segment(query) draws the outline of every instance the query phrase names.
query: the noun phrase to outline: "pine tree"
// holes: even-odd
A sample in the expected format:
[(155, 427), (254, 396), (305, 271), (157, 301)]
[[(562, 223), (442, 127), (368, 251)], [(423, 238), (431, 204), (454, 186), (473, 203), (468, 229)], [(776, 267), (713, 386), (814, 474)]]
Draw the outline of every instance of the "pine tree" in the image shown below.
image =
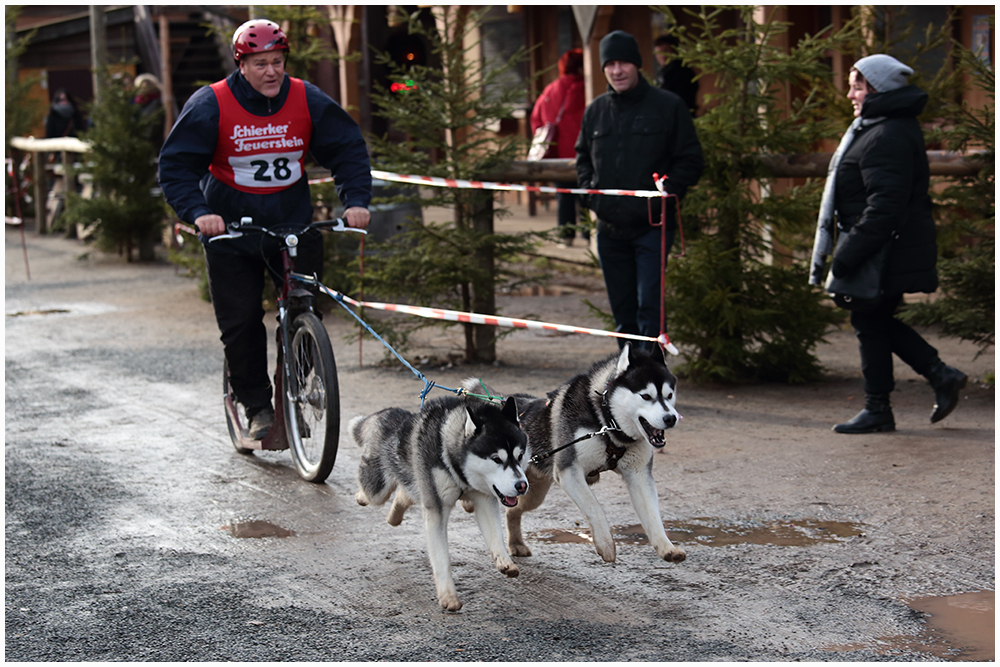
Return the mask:
[(132, 102), (133, 90), (125, 80), (108, 78), (108, 83), (100, 101), (91, 110), (92, 128), (82, 134), (81, 139), (91, 144), (91, 151), (87, 154), (88, 170), (93, 178), (95, 192), (92, 198), (86, 199), (73, 192), (68, 193), (66, 214), (60, 219), (67, 223), (98, 223), (97, 242), (102, 249), (119, 252), (132, 262), (132, 248), (138, 246), (140, 261), (155, 260), (154, 250), (166, 213), (164, 202), (154, 190), (157, 186), (156, 150), (149, 138), (155, 129), (162, 126), (162, 113), (142, 115)]
[(942, 138), (949, 150), (960, 152), (975, 151), (972, 158), (981, 166), (974, 174), (953, 179), (937, 197), (936, 215), (942, 256), (939, 260), (940, 296), (932, 302), (909, 304), (901, 316), (907, 322), (918, 325), (940, 325), (944, 334), (974, 342), (982, 353), (995, 342), (995, 73), (989, 64), (956, 42), (954, 46), (958, 73), (968, 73), (975, 84), (994, 101), (985, 107), (973, 109), (965, 101), (960, 105), (953, 102), (945, 103), (947, 120)]
[[(370, 137), (374, 168), (392, 172), (475, 180), (498, 170), (524, 154), (525, 141), (518, 137), (500, 137), (486, 128), (509, 116), (514, 102), (523, 91), (504, 82), (507, 71), (525, 59), (524, 50), (519, 50), (505, 62), (489, 63), (471, 61), (466, 54), (474, 48), (473, 36), (486, 11), (455, 6), (435, 8), (438, 27), (424, 26), (419, 12), (398, 18), (406, 23), (411, 34), (420, 35), (430, 46), (431, 64), (407, 67), (395, 63), (387, 53), (379, 54), (376, 61), (388, 67), (394, 81), (411, 81), (415, 84), (397, 93), (376, 81), (373, 101), (393, 129), (393, 136)], [(365, 260), (365, 291), (383, 298), (491, 314), (495, 312), (494, 294), (497, 282), (509, 275), (508, 262), (531, 246), (528, 235), (500, 235), (493, 232), (494, 209), (492, 192), (434, 187), (426, 199), (415, 195), (396, 199), (414, 201), (425, 207), (443, 207), (454, 210), (454, 221), (416, 221)], [(494, 361), (495, 357), (495, 328), (464, 324), (466, 335), (466, 361)], [(406, 332), (431, 323), (426, 321), (395, 326), (395, 341), (405, 343)]]
[[(792, 254), (812, 238), (821, 182), (780, 192), (772, 190), (773, 177), (762, 158), (766, 154), (809, 153), (820, 139), (834, 133), (816, 90), (830, 85), (831, 75), (824, 63), (824, 52), (837, 44), (833, 37), (807, 36), (787, 50), (778, 40), (789, 26), (770, 18), (758, 24), (752, 7), (702, 9), (690, 12), (694, 22), (690, 28), (677, 28), (679, 58), (702, 74), (715, 74), (719, 94), (706, 96), (705, 111), (694, 120), (706, 161), (705, 173), (685, 199), (682, 218), (685, 229), (698, 232), (688, 240), (686, 257), (669, 263), (666, 275), (668, 314), (667, 330), (687, 359), (677, 370), (699, 379), (729, 381), (758, 380), (801, 382), (819, 379), (821, 368), (813, 350), (831, 325), (843, 317), (824, 303), (826, 296), (809, 286), (806, 266)], [(784, 101), (791, 85), (809, 93), (788, 105)], [(723, 30), (720, 19), (737, 11), (737, 27)], [(669, 9), (661, 9), (674, 23)]]

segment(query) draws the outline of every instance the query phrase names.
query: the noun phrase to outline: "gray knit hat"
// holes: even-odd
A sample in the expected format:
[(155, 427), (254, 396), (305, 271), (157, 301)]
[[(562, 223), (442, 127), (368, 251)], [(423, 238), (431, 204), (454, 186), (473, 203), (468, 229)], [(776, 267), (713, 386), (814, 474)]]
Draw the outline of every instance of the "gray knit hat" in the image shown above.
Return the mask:
[(907, 77), (913, 74), (913, 70), (893, 57), (885, 54), (875, 54), (861, 59), (854, 64), (854, 68), (858, 70), (869, 84), (878, 92), (886, 92), (907, 86)]
[(615, 60), (633, 63), (640, 69), (642, 65), (642, 57), (636, 40), (632, 35), (620, 30), (616, 30), (606, 35), (600, 42), (600, 52), (601, 68), (603, 69), (607, 62)]

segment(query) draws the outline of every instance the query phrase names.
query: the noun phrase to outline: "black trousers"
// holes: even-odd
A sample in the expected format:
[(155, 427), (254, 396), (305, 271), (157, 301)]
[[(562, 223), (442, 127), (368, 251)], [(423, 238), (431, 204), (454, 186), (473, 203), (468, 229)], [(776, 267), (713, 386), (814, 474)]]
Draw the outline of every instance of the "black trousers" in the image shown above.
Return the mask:
[(859, 344), (865, 393), (870, 394), (886, 394), (894, 390), (893, 353), (919, 374), (925, 376), (938, 358), (937, 350), (924, 340), (917, 332), (894, 316), (902, 298), (901, 294), (884, 299), (881, 307), (870, 313), (851, 312), (851, 319)]
[[(580, 223), (580, 219), (578, 203), (579, 196), (574, 194), (564, 193), (557, 193), (557, 224), (560, 229), (560, 238), (565, 239), (572, 239), (575, 235), (575, 231), (571, 227)], [(556, 182), (554, 187), (569, 189), (578, 187), (576, 182)], [(585, 239), (589, 239), (589, 235), (586, 231), (580, 235)]]
[[(247, 236), (235, 241), (225, 240), (204, 244), (210, 292), (229, 370), (230, 384), (239, 402), (251, 411), (270, 405), (272, 394), (271, 380), (268, 373), (267, 338), (262, 300), (266, 274), (270, 275), (276, 291), (280, 293), (283, 272), (280, 249), (275, 239), (262, 236)], [(323, 254), (322, 235), (314, 230), (300, 236), (298, 255), (294, 260), (295, 271), (305, 274), (321, 274)]]

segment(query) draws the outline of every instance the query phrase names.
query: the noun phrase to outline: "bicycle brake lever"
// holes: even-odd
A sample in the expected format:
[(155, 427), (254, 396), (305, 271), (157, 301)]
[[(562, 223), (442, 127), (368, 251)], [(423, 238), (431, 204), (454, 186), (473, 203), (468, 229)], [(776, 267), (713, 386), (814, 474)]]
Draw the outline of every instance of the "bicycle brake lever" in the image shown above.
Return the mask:
[(345, 222), (342, 218), (337, 218), (334, 225), (332, 225), (327, 228), (331, 231), (340, 231), (338, 232), (348, 231), (359, 232), (357, 233), (367, 234), (367, 230), (353, 227), (348, 227)]
[(241, 237), (244, 235), (242, 232), (235, 230), (230, 229), (229, 233), (215, 236), (209, 238), (209, 242), (213, 242), (218, 240), (229, 239), (233, 239)]

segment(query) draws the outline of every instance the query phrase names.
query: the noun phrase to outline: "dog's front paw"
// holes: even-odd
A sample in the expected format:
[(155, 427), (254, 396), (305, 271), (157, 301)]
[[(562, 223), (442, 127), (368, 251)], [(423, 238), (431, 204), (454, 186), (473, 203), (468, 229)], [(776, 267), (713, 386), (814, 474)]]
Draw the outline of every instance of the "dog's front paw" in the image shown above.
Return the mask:
[(657, 550), (657, 554), (667, 562), (680, 563), (686, 559), (686, 553), (682, 548), (671, 545), (670, 548), (663, 550)]
[(470, 500), (463, 498), (460, 502), (465, 512), (470, 513), (474, 513), (475, 508), (474, 503)]
[(508, 546), (510, 554), (516, 557), (527, 557), (532, 555), (530, 548), (522, 542), (517, 543), (509, 543)]
[(355, 498), (358, 504), (362, 506), (366, 506), (369, 504), (369, 500), (363, 491), (359, 490), (356, 494)]
[(451, 612), (458, 612), (462, 607), (462, 603), (453, 592), (439, 595), (439, 605), (445, 610)]
[(613, 539), (604, 540), (595, 539), (594, 544), (597, 552), (605, 562), (612, 563), (616, 561), (616, 548)]
[(514, 578), (519, 576), (519, 569), (516, 564), (509, 560), (504, 561), (497, 561), (497, 567), (498, 571), (504, 574), (509, 578)]

